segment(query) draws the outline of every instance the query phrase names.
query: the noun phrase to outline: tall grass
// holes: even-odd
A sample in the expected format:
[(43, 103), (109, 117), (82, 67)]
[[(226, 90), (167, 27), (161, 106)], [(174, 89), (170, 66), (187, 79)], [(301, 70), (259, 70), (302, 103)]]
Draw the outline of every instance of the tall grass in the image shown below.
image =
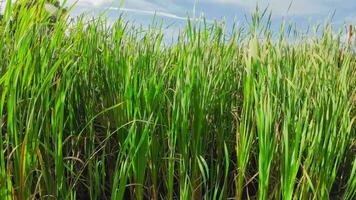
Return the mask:
[(275, 33), (270, 29), (271, 18), (257, 12), (252, 16), (251, 27), (236, 27), (229, 33), (224, 25), (187, 20), (187, 25), (173, 44), (168, 45), (163, 42), (165, 36), (159, 25), (146, 29), (135, 27), (121, 18), (109, 25), (106, 19), (100, 18), (87, 22), (82, 16), (70, 23), (64, 14), (54, 22), (41, 8), (41, 1), (33, 7), (8, 6), (0, 24), (0, 199), (255, 199), (341, 199), (350, 200), (356, 198), (355, 113), (356, 60), (354, 48), (344, 43), (340, 34), (334, 34), (331, 25), (325, 24), (321, 35), (309, 33), (306, 37), (290, 27)]

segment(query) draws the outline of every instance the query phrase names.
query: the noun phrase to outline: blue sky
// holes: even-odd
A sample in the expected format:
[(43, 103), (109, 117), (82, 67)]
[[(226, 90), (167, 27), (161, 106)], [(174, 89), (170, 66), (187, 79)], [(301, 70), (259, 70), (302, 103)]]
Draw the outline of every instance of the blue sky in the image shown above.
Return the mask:
[(67, 0), (68, 5), (76, 2), (76, 7), (72, 10), (72, 15), (77, 15), (84, 13), (95, 16), (104, 11), (105, 11), (110, 20), (115, 20), (120, 14), (124, 12), (127, 18), (133, 20), (138, 24), (150, 24), (155, 13), (158, 18), (164, 19), (169, 24), (173, 24), (172, 26), (178, 27), (183, 25), (186, 17), (194, 15), (194, 9), (197, 16), (203, 13), (208, 20), (223, 20), (230, 24), (235, 20), (240, 23), (245, 22), (245, 15), (249, 16), (254, 10), (257, 2), (263, 8), (268, 7), (273, 13), (273, 20), (277, 25), (282, 19), (295, 23), (302, 28), (310, 24), (322, 23), (335, 12), (333, 23), (338, 27), (344, 24), (356, 24), (356, 0), (189, 0), (121, 0)]
[[(109, 17), (114, 17), (123, 11), (127, 12), (127, 15), (138, 20), (147, 19), (155, 12), (164, 18), (177, 20), (185, 18), (188, 14), (192, 16), (195, 7), (196, 14), (204, 13), (207, 18), (212, 20), (217, 19), (231, 19), (240, 17), (253, 12), (257, 2), (262, 7), (267, 7), (273, 11), (274, 18), (289, 18), (296, 21), (305, 20), (323, 20), (329, 16), (335, 11), (334, 22), (356, 23), (356, 0), (293, 0), (292, 2), (289, 0), (189, 0), (128, 0), (124, 1), (120, 0), (78, 0), (77, 6), (73, 12), (76, 14), (83, 12), (89, 12), (96, 13), (106, 9), (111, 8), (108, 12)], [(68, 0), (68, 3), (74, 3), (76, 0)], [(120, 9), (112, 9), (114, 8), (122, 8)]]
[(222, 20), (226, 22), (228, 30), (234, 22), (241, 24), (246, 23), (246, 15), (247, 19), (254, 12), (257, 2), (260, 8), (267, 8), (272, 11), (272, 28), (277, 32), (280, 24), (283, 20), (294, 24), (302, 31), (307, 30), (309, 25), (322, 24), (332, 16), (332, 21), (335, 31), (342, 29), (345, 30), (346, 24), (352, 24), (356, 25), (356, 0), (124, 0), (67, 0), (69, 5), (76, 2), (76, 6), (71, 15), (77, 15), (83, 13), (96, 16), (104, 11), (111, 21), (114, 21), (120, 14), (124, 13), (127, 19), (132, 20), (137, 24), (147, 25), (151, 23), (154, 15), (159, 19), (163, 19), (166, 25), (165, 31), (168, 40), (175, 37), (180, 29), (185, 27), (186, 17), (195, 15), (198, 16), (204, 14), (207, 20)]
[(307, 29), (309, 25), (321, 24), (333, 16), (332, 21), (335, 31), (345, 27), (345, 24), (356, 24), (356, 0), (128, 0), (124, 1), (120, 0), (68, 0), (69, 4), (77, 2), (77, 5), (71, 14), (76, 15), (85, 12), (91, 15), (97, 15), (105, 10), (109, 20), (115, 20), (120, 14), (124, 12), (127, 19), (133, 20), (137, 24), (142, 24), (146, 25), (151, 24), (154, 13), (159, 19), (163, 19), (166, 23), (168, 28), (165, 29), (167, 35), (176, 36), (179, 30), (185, 26), (186, 17), (195, 15), (197, 16), (204, 14), (207, 20), (222, 20), (226, 22), (228, 27), (232, 27), (232, 23), (236, 22), (240, 24), (246, 23), (246, 15), (248, 19), (252, 12), (254, 12), (257, 2), (260, 8), (267, 8), (273, 12), (272, 29), (277, 31), (280, 24), (283, 20), (293, 23), (302, 31)]

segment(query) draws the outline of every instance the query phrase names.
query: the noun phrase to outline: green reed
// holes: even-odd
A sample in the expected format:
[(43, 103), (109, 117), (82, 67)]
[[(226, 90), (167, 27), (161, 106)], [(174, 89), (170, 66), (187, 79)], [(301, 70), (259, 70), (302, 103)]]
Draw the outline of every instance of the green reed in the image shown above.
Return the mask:
[(329, 24), (324, 25), (322, 35), (310, 33), (307, 37), (292, 27), (282, 28), (278, 34), (271, 30), (271, 17), (264, 12), (253, 14), (250, 26), (235, 27), (230, 31), (226, 25), (216, 22), (211, 24), (203, 20), (189, 19), (186, 26), (172, 44), (167, 44), (161, 24), (152, 24), (150, 28), (136, 27), (121, 17), (111, 25), (104, 17), (88, 20), (83, 15), (71, 21), (65, 13), (54, 21), (42, 8), (43, 0), (31, 7), (9, 5), (0, 24), (0, 199), (188, 199), (354, 199), (356, 194), (355, 129), (355, 109), (356, 63), (354, 47), (343, 43), (341, 34), (335, 34)]

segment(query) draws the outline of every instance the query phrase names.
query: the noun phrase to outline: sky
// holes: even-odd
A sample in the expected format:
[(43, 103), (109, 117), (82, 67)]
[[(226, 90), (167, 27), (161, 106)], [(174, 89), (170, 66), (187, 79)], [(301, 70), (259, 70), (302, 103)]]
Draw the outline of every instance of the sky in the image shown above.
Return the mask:
[(254, 11), (257, 4), (262, 8), (268, 8), (272, 13), (273, 23), (278, 24), (283, 20), (294, 23), (303, 28), (311, 24), (319, 24), (332, 17), (332, 21), (335, 27), (339, 28), (346, 24), (356, 24), (356, 0), (189, 0), (96, 0), (67, 0), (67, 7), (72, 4), (77, 3), (70, 14), (74, 16), (84, 13), (93, 16), (97, 16), (104, 11), (111, 22), (123, 13), (127, 19), (132, 20), (136, 23), (147, 25), (151, 23), (154, 16), (165, 21), (171, 28), (182, 26), (188, 17), (204, 15), (208, 21), (218, 20), (219, 21), (225, 21), (227, 25), (232, 25), (233, 22), (243, 23)]
[(250, 19), (257, 5), (262, 9), (266, 8), (272, 12), (272, 30), (278, 32), (280, 25), (283, 21), (294, 24), (299, 30), (303, 31), (308, 29), (310, 25), (322, 24), (328, 20), (332, 22), (335, 32), (341, 30), (345, 31), (347, 24), (352, 24), (356, 25), (356, 0), (124, 0), (67, 0), (69, 4), (77, 3), (72, 11), (72, 15), (78, 15), (82, 13), (97, 16), (104, 11), (110, 21), (114, 21), (119, 16), (124, 13), (126, 19), (131, 20), (138, 25), (148, 25), (152, 23), (153, 18), (164, 20), (164, 30), (169, 41), (172, 38), (176, 38), (180, 29), (184, 28), (187, 17), (198, 16), (205, 16), (208, 22), (216, 20), (225, 22), (227, 29), (231, 29), (234, 23), (243, 24), (247, 23), (247, 19)]
[(207, 18), (212, 19), (233, 18), (245, 15), (253, 12), (257, 3), (259, 4), (259, 7), (264, 8), (268, 7), (268, 9), (272, 10), (274, 17), (293, 17), (297, 20), (308, 19), (317, 20), (324, 19), (329, 16), (335, 11), (335, 20), (348, 22), (347, 23), (356, 22), (356, 0), (189, 0), (125, 0), (68, 0), (69, 5), (70, 4), (77, 2), (77, 6), (74, 11), (75, 13), (88, 12), (95, 12), (103, 9), (116, 8), (122, 8), (120, 9), (110, 9), (109, 16), (119, 14), (121, 10), (128, 12), (130, 16), (133, 16), (138, 18), (149, 18), (151, 14), (157, 12), (156, 14), (166, 18), (185, 18), (187, 14), (192, 15), (195, 9), (196, 14), (204, 13)]

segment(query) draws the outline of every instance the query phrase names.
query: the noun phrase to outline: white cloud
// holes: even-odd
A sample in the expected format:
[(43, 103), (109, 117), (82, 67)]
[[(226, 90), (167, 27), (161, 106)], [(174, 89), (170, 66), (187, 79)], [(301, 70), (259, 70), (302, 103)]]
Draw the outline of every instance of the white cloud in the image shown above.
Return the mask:
[[(120, 11), (127, 12), (128, 12), (140, 14), (147, 15), (152, 15), (173, 19), (186, 21), (188, 19), (187, 17), (179, 16), (175, 14), (167, 12), (157, 11), (146, 10), (138, 9), (126, 8), (114, 7), (110, 7), (107, 9), (112, 10)], [(213, 23), (213, 21), (211, 20), (206, 20), (207, 23)], [(199, 19), (196, 20), (200, 20), (200, 17)]]
[(77, 2), (78, 5), (82, 5), (95, 6), (100, 6), (107, 3), (111, 3), (115, 1), (113, 0), (68, 0), (67, 3), (72, 4)]
[(184, 17), (178, 16), (174, 14), (166, 12), (156, 11), (145, 10), (137, 9), (125, 8), (113, 7), (109, 7), (109, 10), (116, 10), (126, 12), (132, 12), (141, 14), (154, 15), (164, 17), (175, 19), (181, 20), (185, 20), (188, 18)]
[(72, 15), (78, 15), (84, 12), (89, 13), (89, 12), (93, 12), (96, 10), (98, 11), (110, 7), (128, 7), (140, 10), (149, 10), (160, 11), (164, 11), (166, 10), (157, 3), (148, 1), (149, 0), (67, 0), (66, 6), (70, 5), (75, 4), (75, 6), (72, 11)]
[(210, 2), (217, 3), (227, 4), (244, 7), (250, 11), (254, 10), (257, 4), (258, 4), (260, 8), (264, 8), (268, 6), (269, 9), (272, 10), (273, 14), (282, 15), (290, 14), (291, 15), (309, 15), (318, 14), (330, 11), (332, 11), (333, 8), (329, 6), (331, 2), (336, 2), (336, 0), (279, 0), (209, 0)]
[[(108, 6), (109, 5), (116, 6), (123, 5), (131, 7), (134, 7), (138, 9), (150, 9), (150, 10), (154, 9), (158, 9), (158, 7), (157, 3), (154, 3), (147, 0), (67, 0), (67, 4), (70, 5), (76, 3), (76, 7), (80, 7), (84, 6), (92, 8), (96, 8), (101, 7), (104, 5)], [(65, 0), (61, 0), (62, 2)]]

